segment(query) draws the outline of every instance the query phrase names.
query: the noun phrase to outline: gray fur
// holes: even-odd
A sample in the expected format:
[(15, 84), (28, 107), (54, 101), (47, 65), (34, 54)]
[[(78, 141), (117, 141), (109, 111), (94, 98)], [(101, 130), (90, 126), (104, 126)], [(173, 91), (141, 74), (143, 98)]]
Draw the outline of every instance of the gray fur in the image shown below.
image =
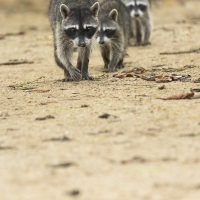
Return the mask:
[[(93, 36), (96, 31), (98, 24), (97, 13), (98, 15), (99, 6), (96, 0), (51, 0), (49, 10), (49, 16), (51, 27), (53, 32), (54, 40), (54, 50), (55, 60), (59, 67), (60, 67), (64, 70), (65, 80), (73, 80), (77, 81), (81, 79), (91, 79), (88, 73), (88, 68), (89, 58), (91, 50), (92, 40)], [(79, 46), (79, 54), (77, 64), (77, 69), (72, 65), (71, 60), (73, 52), (73, 46)], [(90, 36), (92, 37), (88, 37), (86, 31), (90, 25), (95, 28)], [(73, 34), (73, 27), (75, 27), (76, 33)], [(70, 36), (68, 33), (70, 29)]]
[(104, 61), (104, 67), (106, 71), (111, 72), (116, 70), (116, 68), (122, 68), (123, 66), (123, 61), (129, 43), (130, 35), (131, 19), (128, 10), (124, 4), (119, 0), (106, 0), (108, 1), (104, 1), (101, 5), (101, 9), (99, 13), (99, 26), (97, 34), (97, 42), (99, 42), (102, 56)]
[[(152, 22), (151, 5), (151, 1), (149, 0), (123, 0), (126, 5), (129, 9), (131, 17), (132, 17), (132, 36), (134, 37), (135, 41), (135, 45), (146, 45), (150, 44), (150, 38), (152, 30)], [(139, 4), (141, 4), (146, 5), (146, 9), (144, 12), (139, 9)]]

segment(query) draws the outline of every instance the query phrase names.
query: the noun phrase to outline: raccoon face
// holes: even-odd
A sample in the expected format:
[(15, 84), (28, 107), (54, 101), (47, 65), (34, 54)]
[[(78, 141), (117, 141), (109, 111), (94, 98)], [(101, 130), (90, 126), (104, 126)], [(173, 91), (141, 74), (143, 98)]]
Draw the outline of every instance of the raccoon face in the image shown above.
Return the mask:
[(132, 18), (137, 17), (135, 18), (139, 17), (142, 17), (145, 13), (148, 7), (148, 2), (146, 1), (139, 0), (136, 0), (129, 2), (126, 4), (129, 9), (131, 17), (134, 17)]
[(63, 17), (62, 23), (62, 27), (64, 32), (68, 38), (72, 41), (75, 46), (84, 47), (90, 44), (92, 38), (96, 32), (98, 24), (97, 16), (98, 14), (99, 9), (99, 5), (100, 4), (96, 3), (90, 8), (74, 8), (70, 10), (66, 5), (62, 4), (60, 9), (62, 17)]
[(103, 44), (111, 42), (111, 39), (114, 37), (118, 27), (117, 21), (118, 15), (118, 13), (116, 9), (113, 9), (109, 14), (108, 18), (104, 18), (100, 20), (100, 24), (98, 28), (97, 37), (96, 39), (99, 44)]
[(114, 35), (116, 31), (116, 28), (112, 26), (104, 26), (104, 24), (101, 24), (98, 29), (97, 35), (97, 39), (96, 39), (99, 44), (103, 44), (108, 43), (112, 40), (111, 39)]

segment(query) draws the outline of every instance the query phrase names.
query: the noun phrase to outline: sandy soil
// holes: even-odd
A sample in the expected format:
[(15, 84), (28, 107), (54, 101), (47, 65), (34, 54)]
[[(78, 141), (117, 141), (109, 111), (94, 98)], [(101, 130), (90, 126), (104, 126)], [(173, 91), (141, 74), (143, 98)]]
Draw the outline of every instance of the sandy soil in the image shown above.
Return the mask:
[[(46, 14), (32, 12), (14, 13), (3, 10), (0, 14), (0, 21), (1, 25), (0, 34), (26, 32), (21, 35), (2, 37), (0, 41), (0, 63), (4, 63), (11, 59), (25, 59), (34, 64), (8, 65), (0, 65), (0, 200), (62, 200), (66, 199), (97, 200), (200, 200), (200, 99), (165, 101), (158, 98), (165, 98), (175, 94), (190, 92), (190, 88), (200, 88), (200, 83), (194, 83), (200, 76), (200, 53), (192, 53), (173, 55), (160, 55), (161, 52), (176, 52), (200, 48), (200, 16), (196, 10), (200, 10), (200, 3), (191, 1), (183, 7), (175, 3), (172, 7), (165, 6), (153, 9), (154, 13), (154, 31), (152, 37), (152, 45), (145, 47), (130, 47), (125, 62), (127, 67), (119, 72), (136, 68), (143, 67), (147, 70), (157, 69), (156, 73), (164, 75), (179, 74), (191, 75), (191, 81), (174, 81), (167, 83), (158, 83), (135, 77), (117, 78), (102, 72), (103, 64), (98, 49), (95, 49), (90, 60), (90, 73), (95, 77), (95, 81), (67, 82), (62, 82), (63, 72), (55, 65), (53, 55), (52, 37)], [(111, 114), (106, 118), (99, 118), (103, 113)], [(161, 90), (157, 88), (164, 84), (166, 89)], [(51, 115), (45, 121), (39, 118)], [(194, 66), (184, 68), (185, 65)], [(198, 98), (198, 92), (194, 95)]]

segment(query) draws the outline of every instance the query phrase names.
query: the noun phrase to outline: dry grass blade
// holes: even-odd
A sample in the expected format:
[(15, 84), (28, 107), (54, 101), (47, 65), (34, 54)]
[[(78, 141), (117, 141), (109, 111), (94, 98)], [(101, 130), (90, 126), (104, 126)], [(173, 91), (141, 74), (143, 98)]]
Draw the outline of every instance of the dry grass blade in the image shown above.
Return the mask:
[(43, 121), (49, 119), (54, 119), (55, 117), (51, 115), (48, 115), (44, 117), (39, 117), (34, 120), (40, 121)]
[(29, 61), (25, 59), (20, 60), (16, 59), (12, 59), (14, 60), (9, 60), (8, 62), (0, 63), (0, 66), (7, 65), (14, 65), (29, 64), (33, 64), (34, 62), (33, 61)]
[(196, 93), (200, 92), (200, 88), (191, 88), (190, 91)]
[(200, 53), (200, 48), (196, 49), (193, 49), (184, 51), (170, 52), (161, 52), (160, 55), (174, 55), (183, 54), (196, 53)]
[(175, 95), (165, 98), (161, 98), (159, 99), (166, 100), (176, 100), (191, 99), (194, 95), (194, 93), (192, 92), (190, 93), (186, 93)]

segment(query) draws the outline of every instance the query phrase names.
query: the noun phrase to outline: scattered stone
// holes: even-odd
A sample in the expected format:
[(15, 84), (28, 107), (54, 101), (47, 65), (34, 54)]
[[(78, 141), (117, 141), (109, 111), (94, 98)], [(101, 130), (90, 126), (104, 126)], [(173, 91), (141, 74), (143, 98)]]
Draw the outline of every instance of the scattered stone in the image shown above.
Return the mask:
[(67, 163), (62, 163), (54, 165), (49, 165), (49, 167), (56, 168), (68, 168), (74, 166), (75, 166), (75, 164), (71, 162), (65, 162)]
[(200, 88), (193, 88), (195, 89), (191, 88), (190, 91), (196, 93), (200, 92)]
[(66, 136), (62, 136), (64, 137), (53, 138), (45, 140), (43, 141), (46, 142), (52, 141), (55, 142), (63, 142), (70, 141), (72, 140), (68, 137)]
[(1, 114), (0, 112), (0, 117), (5, 118), (9, 117), (10, 115), (9, 116), (8, 112), (2, 112)]
[(88, 105), (85, 104), (81, 105), (81, 108), (86, 108), (90, 106)]
[(48, 115), (44, 117), (39, 117), (34, 120), (43, 121), (49, 119), (54, 119), (55, 117), (51, 115)]
[(114, 77), (121, 79), (125, 78), (126, 77), (122, 74), (118, 75), (117, 75)]
[(125, 77), (134, 77), (134, 75), (129, 73), (125, 75), (127, 76)]
[(194, 79), (194, 83), (200, 83), (200, 78), (199, 78), (195, 80)]
[(142, 67), (138, 67), (140, 68), (134, 68), (130, 71), (133, 72), (136, 74), (144, 74), (146, 71), (147, 70)]
[(111, 115), (107, 113), (104, 114), (99, 116), (98, 118), (105, 119), (107, 119), (111, 117), (113, 118), (117, 118), (117, 116)]
[(76, 189), (72, 190), (66, 193), (71, 196), (76, 196), (80, 195), (81, 192), (79, 191), (81, 190)]
[(106, 113), (104, 114), (99, 116), (99, 118), (104, 119), (108, 119), (111, 115)]
[(157, 88), (160, 90), (166, 89), (166, 86), (164, 85), (160, 86)]
[(150, 162), (150, 161), (142, 157), (136, 156), (134, 157), (129, 160), (123, 160), (119, 163), (124, 164), (125, 164), (134, 163), (132, 162), (137, 163), (143, 163)]

